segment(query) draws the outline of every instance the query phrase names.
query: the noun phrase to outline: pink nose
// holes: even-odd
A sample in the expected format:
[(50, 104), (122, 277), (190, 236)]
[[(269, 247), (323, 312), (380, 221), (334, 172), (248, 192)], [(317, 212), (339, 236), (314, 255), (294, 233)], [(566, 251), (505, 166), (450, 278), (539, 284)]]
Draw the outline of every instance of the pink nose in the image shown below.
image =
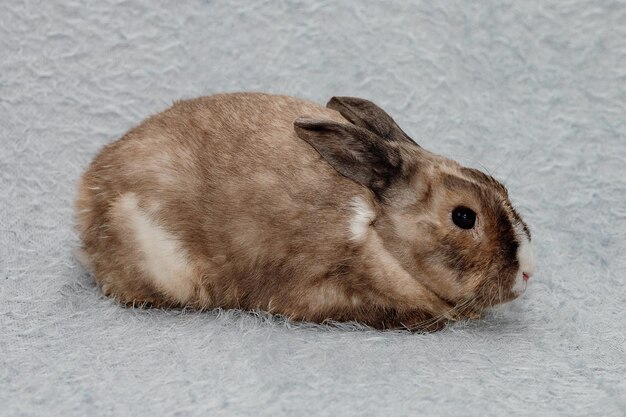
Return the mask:
[(528, 273), (524, 272), (523, 275), (523, 280), (527, 282), (529, 280), (530, 276)]

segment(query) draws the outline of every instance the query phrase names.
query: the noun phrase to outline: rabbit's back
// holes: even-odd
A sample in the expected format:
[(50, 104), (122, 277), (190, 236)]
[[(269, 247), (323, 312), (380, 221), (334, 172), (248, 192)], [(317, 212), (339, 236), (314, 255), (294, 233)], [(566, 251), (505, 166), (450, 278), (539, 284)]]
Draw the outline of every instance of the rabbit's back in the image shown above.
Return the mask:
[(157, 305), (190, 305), (199, 308), (220, 307), (269, 308), (280, 303), (282, 291), (293, 293), (295, 288), (306, 288), (306, 282), (328, 274), (328, 269), (350, 257), (348, 222), (353, 212), (350, 202), (357, 195), (368, 195), (363, 188), (338, 174), (310, 146), (295, 135), (292, 121), (301, 115), (346, 122), (338, 113), (315, 104), (290, 97), (244, 93), (220, 95), (178, 102), (164, 112), (150, 118), (99, 154), (81, 180), (76, 207), (78, 228), (95, 275), (105, 293), (115, 296), (125, 303), (147, 303)]

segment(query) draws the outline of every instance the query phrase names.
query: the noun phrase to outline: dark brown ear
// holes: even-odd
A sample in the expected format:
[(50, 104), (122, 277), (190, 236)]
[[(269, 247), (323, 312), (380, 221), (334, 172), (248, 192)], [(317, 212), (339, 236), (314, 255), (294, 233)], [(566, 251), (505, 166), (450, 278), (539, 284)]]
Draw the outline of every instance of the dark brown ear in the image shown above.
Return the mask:
[(353, 124), (368, 130), (387, 140), (408, 142), (412, 144), (417, 145), (395, 122), (385, 111), (370, 101), (363, 99), (352, 97), (333, 97), (327, 104), (328, 108), (338, 111), (341, 115)]
[(354, 125), (338, 123), (330, 120), (320, 120), (304, 118), (299, 118), (294, 121), (296, 134), (315, 148), (330, 165), (341, 174), (371, 189), (378, 197), (396, 179), (402, 174), (402, 161), (398, 144), (384, 140), (370, 131)]

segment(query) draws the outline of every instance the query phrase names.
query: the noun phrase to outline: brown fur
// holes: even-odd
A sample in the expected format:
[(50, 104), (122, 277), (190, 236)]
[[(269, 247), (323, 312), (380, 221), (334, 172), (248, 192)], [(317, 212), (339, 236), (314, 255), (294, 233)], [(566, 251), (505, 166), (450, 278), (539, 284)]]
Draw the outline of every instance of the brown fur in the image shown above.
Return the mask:
[[(328, 106), (341, 112), (291, 97), (242, 93), (219, 95), (177, 102), (170, 109), (150, 118), (101, 151), (82, 178), (76, 203), (77, 225), (86, 255), (103, 292), (127, 304), (146, 304), (165, 307), (186, 306), (202, 309), (218, 307), (268, 310), (294, 319), (318, 322), (355, 320), (380, 328), (440, 329), (446, 319), (476, 315), (482, 308), (513, 298), (510, 289), (517, 266), (512, 222), (522, 222), (508, 201), (505, 188), (491, 177), (425, 151), (410, 140), (387, 115), (371, 103), (358, 99), (332, 99)], [(320, 137), (320, 124), (294, 128), (294, 120), (304, 117), (337, 131), (350, 131), (345, 137), (366, 136), (382, 159), (373, 159), (352, 149), (334, 165), (324, 148), (333, 135)], [(350, 203), (355, 197), (366, 203), (376, 215), (362, 240), (351, 236), (350, 225), (356, 215)], [(479, 212), (479, 223), (474, 231), (461, 230), (451, 223), (449, 212), (461, 203)], [(171, 256), (170, 262), (145, 252), (154, 236), (168, 237), (173, 253), (164, 242), (151, 242)], [(170, 266), (172, 285), (159, 283), (154, 274), (167, 276), (149, 266)], [(349, 158), (380, 166), (368, 173)], [(393, 154), (397, 167), (384, 164)], [(346, 141), (335, 141), (338, 148)]]

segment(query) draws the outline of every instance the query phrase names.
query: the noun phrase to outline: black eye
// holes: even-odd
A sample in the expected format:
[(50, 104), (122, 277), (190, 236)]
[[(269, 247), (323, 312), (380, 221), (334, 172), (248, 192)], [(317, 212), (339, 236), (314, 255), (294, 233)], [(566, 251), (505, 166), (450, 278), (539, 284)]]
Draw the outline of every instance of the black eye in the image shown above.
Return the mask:
[(463, 229), (471, 229), (475, 226), (476, 218), (476, 213), (472, 210), (463, 206), (455, 208), (452, 212), (452, 219), (455, 224), (459, 227)]

